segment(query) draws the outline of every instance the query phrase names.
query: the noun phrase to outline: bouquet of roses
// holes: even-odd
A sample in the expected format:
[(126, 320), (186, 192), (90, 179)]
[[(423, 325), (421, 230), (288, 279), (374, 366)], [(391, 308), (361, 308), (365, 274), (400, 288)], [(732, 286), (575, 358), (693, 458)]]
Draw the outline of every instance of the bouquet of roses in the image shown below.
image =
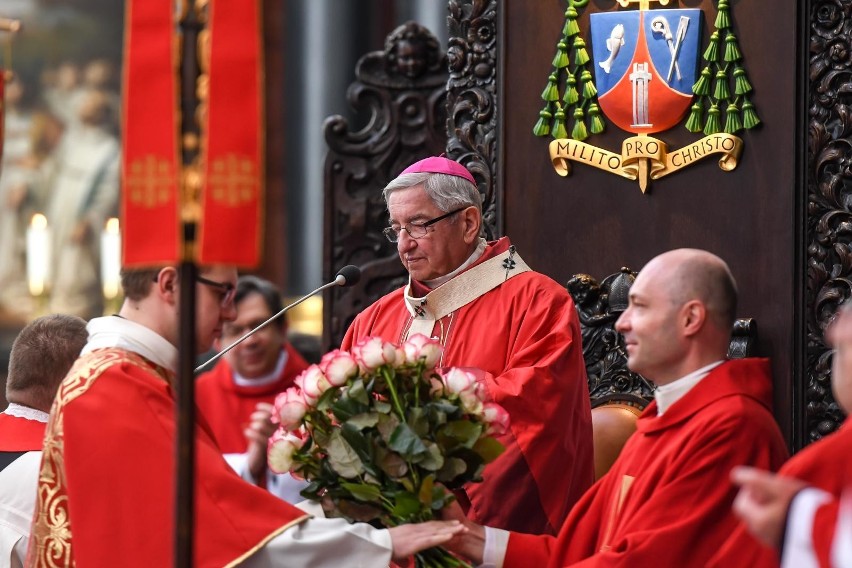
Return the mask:
[[(507, 431), (509, 415), (498, 404), (484, 400), (484, 387), (479, 384), (474, 373), (457, 367), (444, 371), (435, 368), (442, 356), (441, 344), (418, 333), (400, 347), (375, 337), (365, 338), (347, 352), (336, 350), (325, 355), (319, 365), (313, 365), (295, 380), (296, 386), (280, 394), (274, 403), (279, 427), (269, 442), (269, 467), (278, 472), (289, 472), (310, 482), (302, 496), (322, 503), (327, 515), (388, 527), (433, 519), (433, 515), (454, 499), (450, 491), (472, 481), (480, 481), (484, 466), (498, 457), (505, 448), (494, 437)], [(443, 549), (433, 548), (416, 555), (417, 566), (467, 566)]]

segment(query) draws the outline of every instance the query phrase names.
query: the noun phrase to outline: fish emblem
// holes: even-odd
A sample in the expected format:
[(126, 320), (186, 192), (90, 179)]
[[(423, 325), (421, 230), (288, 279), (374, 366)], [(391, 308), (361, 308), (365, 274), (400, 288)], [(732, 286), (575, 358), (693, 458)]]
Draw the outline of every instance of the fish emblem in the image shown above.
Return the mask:
[(617, 56), (621, 47), (625, 45), (624, 36), (624, 24), (618, 24), (613, 27), (610, 37), (606, 41), (606, 46), (610, 54), (607, 60), (600, 62), (599, 65), (608, 75), (610, 72), (612, 63)]

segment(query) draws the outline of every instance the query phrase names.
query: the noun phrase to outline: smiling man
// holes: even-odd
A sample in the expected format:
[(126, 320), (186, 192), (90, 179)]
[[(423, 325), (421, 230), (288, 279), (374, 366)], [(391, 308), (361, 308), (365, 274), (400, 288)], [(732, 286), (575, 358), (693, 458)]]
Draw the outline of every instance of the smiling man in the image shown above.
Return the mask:
[(500, 438), (507, 451), (485, 469), (483, 483), (468, 485), (456, 494), (469, 518), (498, 527), (526, 532), (556, 534), (571, 506), (593, 482), (593, 469), (590, 407), (578, 318), (572, 301), (565, 288), (545, 276), (529, 269), (507, 237), (489, 243), (480, 237), (482, 226), (481, 198), (472, 174), (457, 162), (441, 157), (430, 157), (411, 165), (384, 189), (390, 220), (383, 234), (397, 246), (398, 254), (410, 277), (408, 285), (385, 296), (357, 316), (342, 342), (346, 350), (363, 338), (374, 335), (398, 344), (418, 332), (438, 339), (445, 348), (440, 366), (476, 367), (486, 372), (482, 382), (489, 397), (507, 409), (512, 423), (508, 432)]
[(500, 567), (556, 566), (608, 567), (628, 566), (641, 568), (703, 566), (737, 525), (731, 506), (737, 490), (728, 478), (733, 466), (752, 465), (775, 470), (786, 457), (786, 446), (770, 411), (772, 383), (766, 359), (725, 360), (736, 307), (736, 285), (725, 262), (704, 250), (680, 249), (655, 257), (642, 269), (629, 292), (629, 305), (615, 325), (627, 344), (628, 367), (656, 384), (655, 399), (639, 418), (636, 430), (609, 471), (583, 497), (571, 511), (557, 538), (494, 530), (469, 524), (469, 532), (452, 544), (450, 548), (480, 563)]
[[(280, 317), (228, 351), (212, 371), (202, 375), (196, 382), (196, 402), (227, 459), (236, 470), (280, 497), (293, 503), (303, 500), (299, 493), (306, 483), (294, 481), (289, 474), (274, 474), (266, 469), (266, 443), (274, 428), (269, 420), (275, 396), (292, 386), (294, 379), (309, 365), (286, 340), (287, 325), (285, 317)], [(227, 347), (280, 311), (282, 304), (280, 293), (271, 282), (254, 276), (241, 276), (237, 283), (235, 296), (236, 320), (223, 323), (222, 337), (214, 343), (217, 351)]]

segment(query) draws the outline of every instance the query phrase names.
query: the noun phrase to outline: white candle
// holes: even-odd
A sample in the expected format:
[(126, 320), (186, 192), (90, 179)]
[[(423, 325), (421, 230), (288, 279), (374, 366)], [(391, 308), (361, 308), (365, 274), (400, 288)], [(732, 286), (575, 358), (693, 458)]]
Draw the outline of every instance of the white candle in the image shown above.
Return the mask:
[(26, 235), (27, 271), (27, 276), (30, 293), (34, 296), (38, 296), (44, 293), (49, 274), (50, 254), (50, 232), (46, 217), (41, 214), (34, 214)]
[(120, 283), (121, 251), (121, 241), (119, 223), (119, 219), (115, 218), (110, 218), (107, 222), (104, 230), (101, 235), (101, 274), (103, 286), (103, 291), (105, 299), (113, 299), (118, 295)]

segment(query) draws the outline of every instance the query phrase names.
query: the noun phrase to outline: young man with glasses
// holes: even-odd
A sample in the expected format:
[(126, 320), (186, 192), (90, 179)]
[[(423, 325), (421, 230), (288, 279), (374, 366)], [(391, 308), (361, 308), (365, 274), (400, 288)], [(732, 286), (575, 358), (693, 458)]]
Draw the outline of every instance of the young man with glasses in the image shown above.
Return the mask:
[[(126, 299), (118, 315), (94, 319), (88, 324), (89, 338), (80, 358), (59, 389), (46, 434), (38, 488), (38, 499), (26, 566), (110, 566), (137, 567), (173, 565), (174, 513), (174, 468), (176, 431), (173, 388), (176, 377), (180, 292), (178, 271), (172, 266), (159, 269), (124, 271), (121, 278)], [(365, 524), (350, 524), (343, 519), (317, 519), (238, 477), (227, 464), (202, 416), (196, 426), (194, 560), (196, 566), (310, 566), (315, 567), (386, 566), (392, 557), (399, 560), (419, 550), (440, 544), (463, 529), (458, 523), (431, 522), (422, 535), (409, 525), (381, 531)], [(197, 295), (195, 328), (198, 352), (205, 352), (221, 334), (223, 325), (236, 319), (232, 293), (237, 281), (236, 268), (228, 266), (202, 267), (195, 291)]]
[(470, 519), (500, 527), (530, 533), (556, 534), (572, 505), (593, 482), (592, 440), (589, 397), (577, 313), (565, 288), (545, 276), (529, 269), (507, 237), (488, 243), (481, 236), (481, 198), (472, 174), (458, 163), (442, 157), (431, 157), (413, 164), (383, 189), (391, 224), (383, 233), (397, 245), (398, 254), (409, 275), (408, 285), (385, 296), (357, 316), (342, 342), (346, 350), (366, 336), (378, 336), (398, 344), (417, 332), (439, 339), (445, 349), (441, 366), (475, 367), (484, 371), (483, 384), (490, 397), (510, 413), (511, 429), (501, 439), (507, 450), (485, 470), (484, 482), (467, 486), (456, 494)]
[[(287, 340), (287, 316), (281, 316), (252, 335), (225, 354), (212, 370), (201, 375), (196, 382), (196, 401), (199, 409), (209, 425), (228, 462), (246, 478), (266, 488), (272, 493), (292, 503), (304, 500), (300, 493), (307, 483), (295, 480), (288, 474), (276, 474), (266, 469), (267, 440), (275, 430), (271, 420), (273, 402), (276, 396), (291, 386), (296, 377), (308, 367), (308, 363)], [(223, 325), (221, 338), (213, 344), (218, 351), (230, 345), (283, 309), (281, 295), (272, 282), (253, 276), (241, 276), (232, 296), (237, 313), (236, 319)], [(199, 278), (199, 282), (210, 283)]]

